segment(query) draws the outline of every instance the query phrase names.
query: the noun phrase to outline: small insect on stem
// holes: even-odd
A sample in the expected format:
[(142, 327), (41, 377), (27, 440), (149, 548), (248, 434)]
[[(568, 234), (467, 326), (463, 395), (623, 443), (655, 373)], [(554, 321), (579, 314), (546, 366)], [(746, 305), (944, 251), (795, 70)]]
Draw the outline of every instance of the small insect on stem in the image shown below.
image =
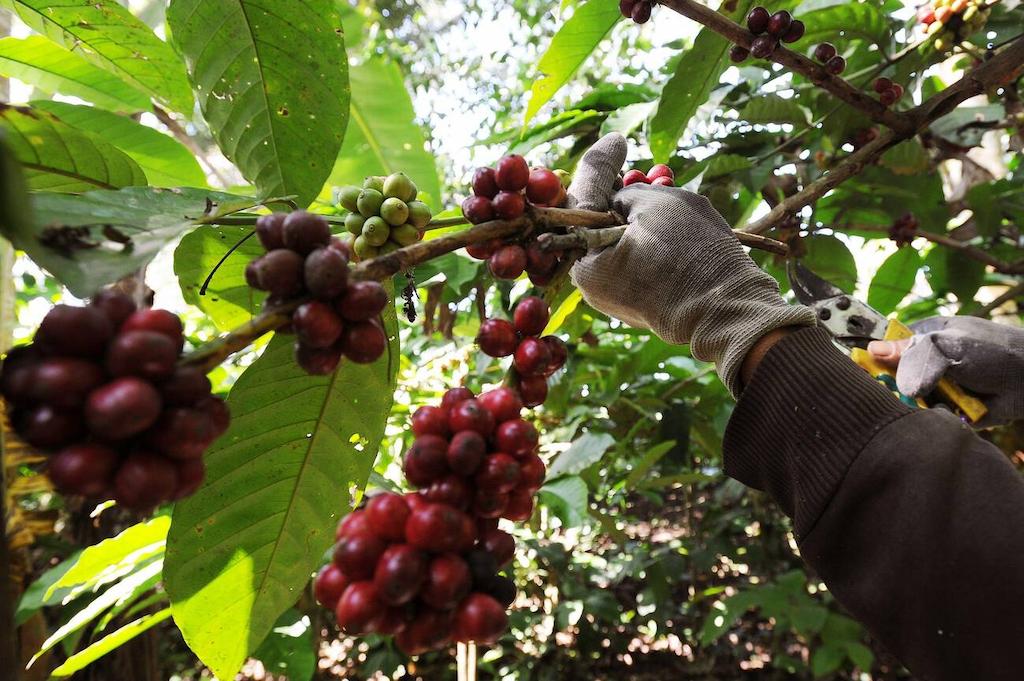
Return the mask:
[(417, 318), (415, 305), (415, 301), (418, 297), (415, 279), (412, 272), (406, 272), (405, 275), (408, 282), (402, 293), (404, 301), (403, 311), (410, 323), (414, 323)]

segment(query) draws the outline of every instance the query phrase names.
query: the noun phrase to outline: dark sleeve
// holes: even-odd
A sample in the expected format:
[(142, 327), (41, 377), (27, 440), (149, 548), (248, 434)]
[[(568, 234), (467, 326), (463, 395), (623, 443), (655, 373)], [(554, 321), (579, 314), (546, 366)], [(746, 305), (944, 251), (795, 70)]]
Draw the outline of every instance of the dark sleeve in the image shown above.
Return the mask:
[(769, 351), (741, 396), (725, 434), (725, 472), (747, 485), (768, 492), (792, 519), (801, 554), (841, 603), (922, 681), (1022, 679), (1021, 651), (1024, 646), (1024, 479), (998, 450), (945, 410), (913, 410), (904, 405), (836, 348), (822, 329), (805, 329), (789, 335)]

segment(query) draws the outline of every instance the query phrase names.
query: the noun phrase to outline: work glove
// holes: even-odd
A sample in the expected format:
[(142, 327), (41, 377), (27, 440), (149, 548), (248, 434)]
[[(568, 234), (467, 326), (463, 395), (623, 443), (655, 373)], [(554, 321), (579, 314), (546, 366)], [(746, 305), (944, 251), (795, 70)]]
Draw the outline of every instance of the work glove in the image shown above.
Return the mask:
[(690, 343), (693, 357), (714, 363), (721, 379), (735, 397), (741, 392), (740, 365), (758, 339), (776, 328), (815, 325), (816, 317), (808, 307), (788, 305), (781, 297), (777, 281), (760, 269), (748, 256), (721, 215), (717, 213), (706, 198), (678, 188), (635, 184), (613, 194), (614, 181), (626, 158), (626, 141), (621, 135), (611, 134), (602, 139), (583, 156), (569, 191), (579, 207), (595, 210), (612, 209), (627, 218), (628, 228), (617, 244), (588, 254), (574, 265), (570, 275), (589, 305), (636, 328), (649, 329), (665, 341), (676, 344)]
[(902, 393), (916, 397), (932, 393), (941, 377), (946, 376), (982, 400), (988, 409), (986, 416), (975, 425), (979, 427), (989, 427), (1006, 423), (1024, 417), (1024, 330), (974, 317), (957, 316), (929, 318), (912, 326), (915, 334), (908, 342), (880, 341), (871, 343), (868, 350), (879, 360), (897, 364), (897, 386)]

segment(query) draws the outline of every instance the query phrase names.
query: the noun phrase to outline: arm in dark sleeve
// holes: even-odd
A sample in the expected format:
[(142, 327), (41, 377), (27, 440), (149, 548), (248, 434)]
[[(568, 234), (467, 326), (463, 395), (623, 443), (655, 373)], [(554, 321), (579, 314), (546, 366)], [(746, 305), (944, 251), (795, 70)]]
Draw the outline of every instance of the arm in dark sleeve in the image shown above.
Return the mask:
[(804, 329), (785, 337), (766, 354), (740, 399), (728, 427), (724, 444), (726, 473), (748, 485), (768, 492), (792, 519), (803, 559), (821, 576), (839, 602), (865, 626), (922, 681), (1020, 679), (1024, 673), (1019, 662), (1024, 639), (1024, 480), (997, 448), (979, 438), (955, 416), (944, 410), (913, 410), (902, 404), (834, 346), (823, 329)]

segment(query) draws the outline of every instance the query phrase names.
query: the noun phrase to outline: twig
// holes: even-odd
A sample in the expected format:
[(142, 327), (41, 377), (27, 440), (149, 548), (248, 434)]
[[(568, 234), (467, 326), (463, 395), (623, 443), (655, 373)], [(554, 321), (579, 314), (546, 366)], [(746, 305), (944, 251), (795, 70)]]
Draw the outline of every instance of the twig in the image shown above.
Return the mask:
[(1019, 297), (1024, 296), (1024, 282), (1022, 282), (1010, 288), (1002, 294), (997, 297), (972, 314), (978, 317), (986, 317), (994, 310), (1009, 301)]
[[(538, 238), (538, 242), (542, 249), (549, 250), (582, 249), (591, 250), (608, 246), (617, 242), (626, 229), (626, 224), (612, 227), (595, 229), (582, 229), (572, 228), (568, 234), (561, 235), (550, 233), (541, 234)], [(785, 243), (759, 235), (740, 232), (735, 232), (737, 239), (745, 246), (785, 256), (789, 253), (788, 247)]]

